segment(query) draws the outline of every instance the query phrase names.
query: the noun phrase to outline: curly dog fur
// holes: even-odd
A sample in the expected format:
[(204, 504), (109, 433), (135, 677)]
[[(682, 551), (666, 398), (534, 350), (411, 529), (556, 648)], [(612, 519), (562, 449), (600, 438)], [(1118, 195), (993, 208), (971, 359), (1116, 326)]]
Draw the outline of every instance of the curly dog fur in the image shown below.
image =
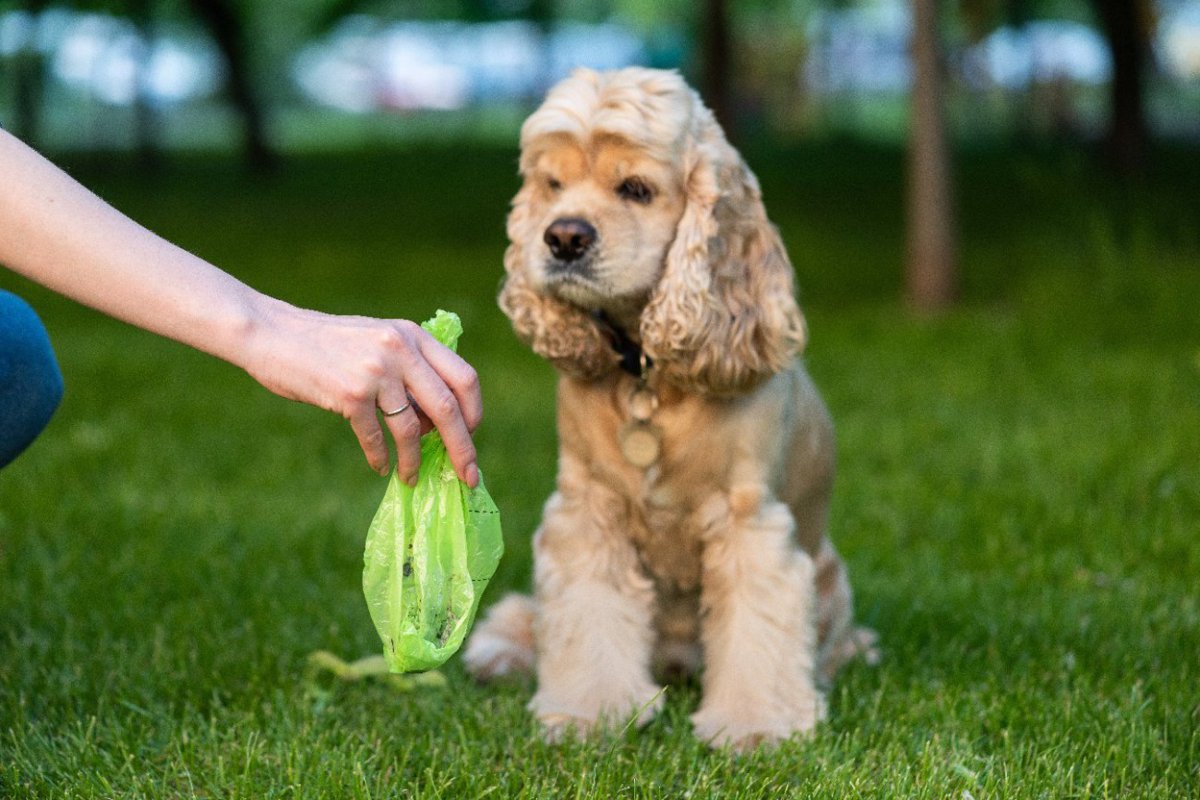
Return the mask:
[[(756, 179), (695, 93), (673, 72), (632, 68), (603, 74), (581, 69), (555, 87), (522, 128), (520, 170), (523, 180), (507, 222), (506, 279), (498, 300), (520, 338), (558, 369), (558, 481), (535, 536), (535, 596), (503, 598), (478, 625), (464, 655), (469, 670), (480, 679), (536, 670), (537, 690), (529, 705), (551, 738), (649, 720), (663, 703), (659, 680), (686, 674), (699, 674), (704, 696), (692, 719), (697, 735), (713, 744), (747, 748), (809, 732), (827, 713), (822, 688), (844, 662), (858, 654), (873, 656), (873, 633), (851, 625), (851, 592), (842, 561), (825, 534), (834, 467), (834, 438), (829, 415), (797, 357), (805, 342), (805, 323), (794, 297), (793, 272), (780, 237), (768, 220)], [(622, 454), (621, 437), (631, 424), (637, 391), (652, 393), (656, 456), (648, 466)], [(614, 338), (641, 350), (645, 370), (622, 369)]]

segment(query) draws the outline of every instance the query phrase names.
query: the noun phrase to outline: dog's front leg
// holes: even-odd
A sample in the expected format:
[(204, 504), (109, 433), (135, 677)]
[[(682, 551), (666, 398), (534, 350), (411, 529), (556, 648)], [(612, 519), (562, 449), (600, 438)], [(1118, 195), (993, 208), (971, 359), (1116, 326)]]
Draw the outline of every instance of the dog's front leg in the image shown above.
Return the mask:
[(810, 731), (825, 715), (825, 701), (814, 685), (816, 634), (814, 620), (814, 572), (811, 558), (793, 543), (794, 520), (787, 507), (748, 487), (710, 500), (700, 511), (705, 540), (702, 562), (702, 640), (705, 652), (702, 705), (692, 718), (697, 735), (714, 745), (746, 749)]
[(596, 728), (617, 728), (635, 718), (639, 725), (649, 721), (661, 704), (661, 691), (651, 680), (653, 585), (641, 569), (628, 534), (623, 503), (616, 495), (593, 484), (580, 489), (578, 495), (555, 494), (547, 504), (543, 522), (535, 538), (535, 581), (538, 611), (535, 625), (538, 688), (530, 706), (552, 741), (571, 731), (584, 735)]

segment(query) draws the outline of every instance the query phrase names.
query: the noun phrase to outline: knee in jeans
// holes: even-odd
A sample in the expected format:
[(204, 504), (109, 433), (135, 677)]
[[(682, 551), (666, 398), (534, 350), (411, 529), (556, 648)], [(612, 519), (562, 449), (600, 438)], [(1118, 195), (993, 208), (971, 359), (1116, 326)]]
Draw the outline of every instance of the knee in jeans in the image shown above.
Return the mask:
[(64, 392), (63, 378), (44, 328), (39, 318), (25, 302), (10, 293), (0, 292), (0, 405), (6, 412), (0, 416), (0, 467), (12, 460), (31, 443), (47, 424), (61, 402)]

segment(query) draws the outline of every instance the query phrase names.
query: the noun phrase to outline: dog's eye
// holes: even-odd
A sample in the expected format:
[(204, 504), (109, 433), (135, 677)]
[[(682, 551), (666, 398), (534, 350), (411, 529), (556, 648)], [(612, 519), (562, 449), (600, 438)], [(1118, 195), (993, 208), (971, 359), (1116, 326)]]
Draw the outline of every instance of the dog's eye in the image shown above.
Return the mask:
[(550, 190), (555, 192), (559, 191), (562, 187), (561, 182), (550, 177), (547, 181), (547, 186)]
[(653, 192), (649, 186), (643, 181), (637, 178), (628, 178), (621, 183), (617, 188), (617, 193), (621, 198), (643, 204), (649, 204), (653, 198)]

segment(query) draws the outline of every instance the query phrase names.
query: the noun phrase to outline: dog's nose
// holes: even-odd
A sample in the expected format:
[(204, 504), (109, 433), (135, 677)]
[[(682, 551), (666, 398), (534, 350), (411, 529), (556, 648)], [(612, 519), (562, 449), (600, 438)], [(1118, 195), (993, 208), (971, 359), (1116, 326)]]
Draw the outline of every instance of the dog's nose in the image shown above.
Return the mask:
[(543, 238), (555, 258), (568, 262), (577, 260), (586, 253), (595, 241), (597, 233), (594, 227), (585, 220), (578, 218), (560, 218), (552, 223), (546, 230)]

